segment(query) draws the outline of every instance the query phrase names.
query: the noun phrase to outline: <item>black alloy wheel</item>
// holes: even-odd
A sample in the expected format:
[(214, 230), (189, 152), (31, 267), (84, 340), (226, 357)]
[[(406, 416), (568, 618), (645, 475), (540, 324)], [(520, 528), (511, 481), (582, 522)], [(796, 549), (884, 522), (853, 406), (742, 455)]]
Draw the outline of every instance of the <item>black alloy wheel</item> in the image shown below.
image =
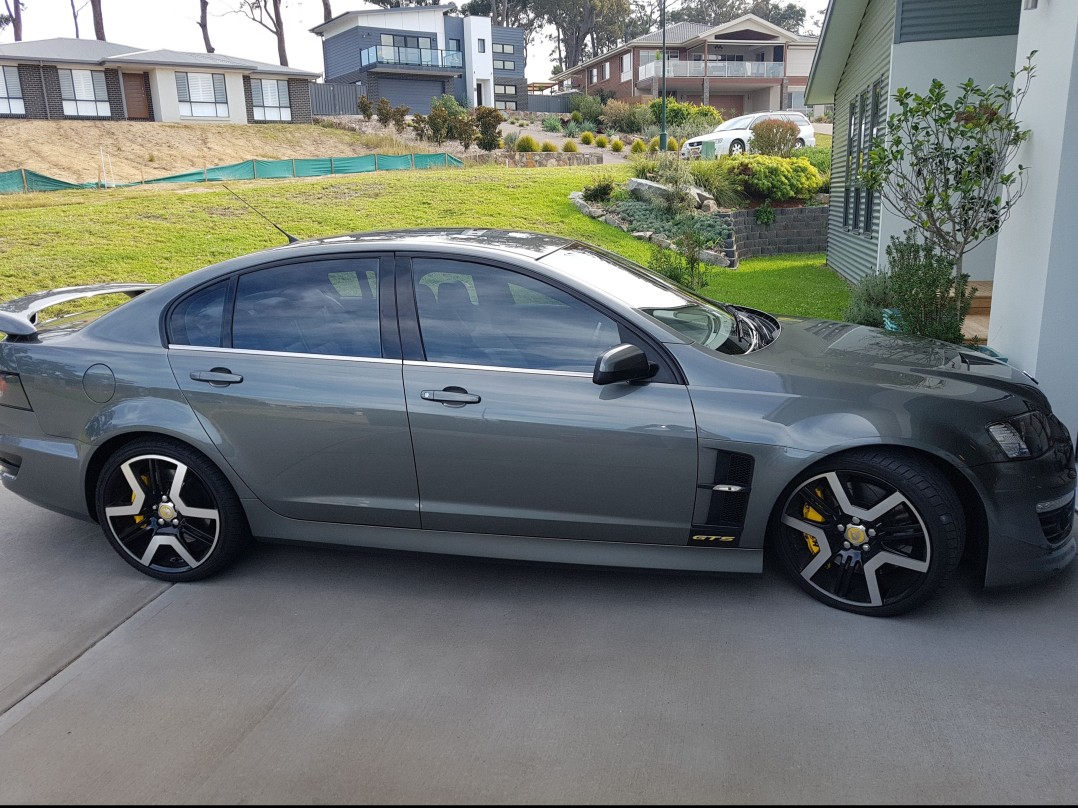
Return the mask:
[(786, 571), (813, 597), (836, 608), (867, 615), (890, 616), (906, 612), (925, 602), (958, 565), (964, 540), (964, 520), (960, 501), (946, 478), (927, 462), (906, 453), (881, 450), (857, 450), (826, 461), (803, 475), (788, 488), (772, 526), (772, 542)]

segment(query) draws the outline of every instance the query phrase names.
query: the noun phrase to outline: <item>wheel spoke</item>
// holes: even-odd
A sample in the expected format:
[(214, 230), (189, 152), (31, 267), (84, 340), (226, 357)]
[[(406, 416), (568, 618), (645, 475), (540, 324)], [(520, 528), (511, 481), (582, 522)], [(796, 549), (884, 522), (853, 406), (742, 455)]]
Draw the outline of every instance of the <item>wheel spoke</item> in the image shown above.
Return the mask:
[(216, 536), (208, 533), (194, 526), (189, 521), (182, 521), (180, 527), (181, 533), (186, 539), (200, 542), (212, 546)]
[(835, 596), (846, 600), (851, 586), (854, 580), (859, 562), (852, 558), (847, 558), (841, 565), (841, 570), (839, 575), (832, 588), (832, 592)]
[(198, 566), (200, 562), (196, 561), (182, 544), (177, 535), (165, 533), (158, 533), (150, 542), (140, 561), (145, 566), (151, 566), (154, 557), (159, 549), (167, 547), (175, 551), (191, 569)]
[(121, 471), (131, 490), (133, 497), (130, 505), (106, 507), (105, 512), (108, 518), (124, 516), (135, 516), (140, 514), (145, 504), (146, 494), (140, 481), (131, 468), (131, 461), (121, 465)]
[(820, 549), (808, 564), (799, 572), (806, 580), (810, 580), (831, 558), (832, 553), (829, 542), (823, 529), (818, 524), (807, 522), (784, 514), (782, 518), (782, 523), (816, 539)]

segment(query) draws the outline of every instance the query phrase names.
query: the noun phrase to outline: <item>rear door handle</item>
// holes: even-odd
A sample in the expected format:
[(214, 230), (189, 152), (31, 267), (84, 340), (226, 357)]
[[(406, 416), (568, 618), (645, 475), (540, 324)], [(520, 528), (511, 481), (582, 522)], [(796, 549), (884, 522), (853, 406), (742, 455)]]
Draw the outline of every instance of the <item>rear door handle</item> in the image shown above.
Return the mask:
[(470, 394), (462, 388), (456, 387), (448, 387), (442, 390), (425, 390), (421, 391), (421, 398), (425, 400), (439, 402), (451, 406), (462, 406), (466, 404), (480, 403), (481, 399), (479, 395)]
[(213, 368), (212, 370), (206, 371), (192, 371), (190, 374), (190, 380), (208, 383), (214, 386), (224, 387), (233, 384), (237, 384), (243, 381), (243, 375), (233, 374), (228, 368)]

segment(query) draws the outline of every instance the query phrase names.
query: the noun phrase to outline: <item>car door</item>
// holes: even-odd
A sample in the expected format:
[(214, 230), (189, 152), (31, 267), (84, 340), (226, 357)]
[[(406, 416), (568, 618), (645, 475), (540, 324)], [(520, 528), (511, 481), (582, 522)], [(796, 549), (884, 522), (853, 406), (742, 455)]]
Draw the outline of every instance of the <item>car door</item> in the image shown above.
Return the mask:
[(192, 408), (233, 469), (265, 505), (290, 518), (370, 525), (419, 527), (418, 491), (404, 401), (400, 347), (393, 305), (392, 260), (383, 256), (316, 258), (272, 264), (231, 277), (181, 299), (169, 312), (169, 357), (176, 379)]
[(609, 541), (685, 544), (691, 522), (697, 470), (696, 423), (686, 389), (665, 367), (662, 382), (598, 386), (591, 381), (596, 358), (607, 348), (640, 338), (595, 305), (522, 269), (436, 255), (414, 255), (397, 261), (406, 398), (419, 483), (422, 525), (426, 529)]

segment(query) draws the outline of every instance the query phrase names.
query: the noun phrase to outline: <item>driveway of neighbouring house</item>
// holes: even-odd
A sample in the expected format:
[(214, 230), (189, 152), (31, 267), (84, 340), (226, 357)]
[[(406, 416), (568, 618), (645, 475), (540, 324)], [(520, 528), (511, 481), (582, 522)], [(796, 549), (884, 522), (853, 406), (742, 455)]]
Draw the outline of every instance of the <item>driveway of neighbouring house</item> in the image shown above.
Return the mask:
[(1073, 570), (1031, 589), (986, 595), (963, 573), (931, 604), (905, 619), (870, 619), (833, 611), (807, 598), (769, 568), (764, 577), (735, 579), (481, 563), (467, 560), (260, 545), (232, 571), (206, 583), (163, 586), (137, 574), (116, 557), (94, 527), (42, 511), (0, 491), (0, 803), (337, 802), (827, 802), (1071, 802), (1078, 790), (1074, 751), (1078, 746), (1078, 577)]

